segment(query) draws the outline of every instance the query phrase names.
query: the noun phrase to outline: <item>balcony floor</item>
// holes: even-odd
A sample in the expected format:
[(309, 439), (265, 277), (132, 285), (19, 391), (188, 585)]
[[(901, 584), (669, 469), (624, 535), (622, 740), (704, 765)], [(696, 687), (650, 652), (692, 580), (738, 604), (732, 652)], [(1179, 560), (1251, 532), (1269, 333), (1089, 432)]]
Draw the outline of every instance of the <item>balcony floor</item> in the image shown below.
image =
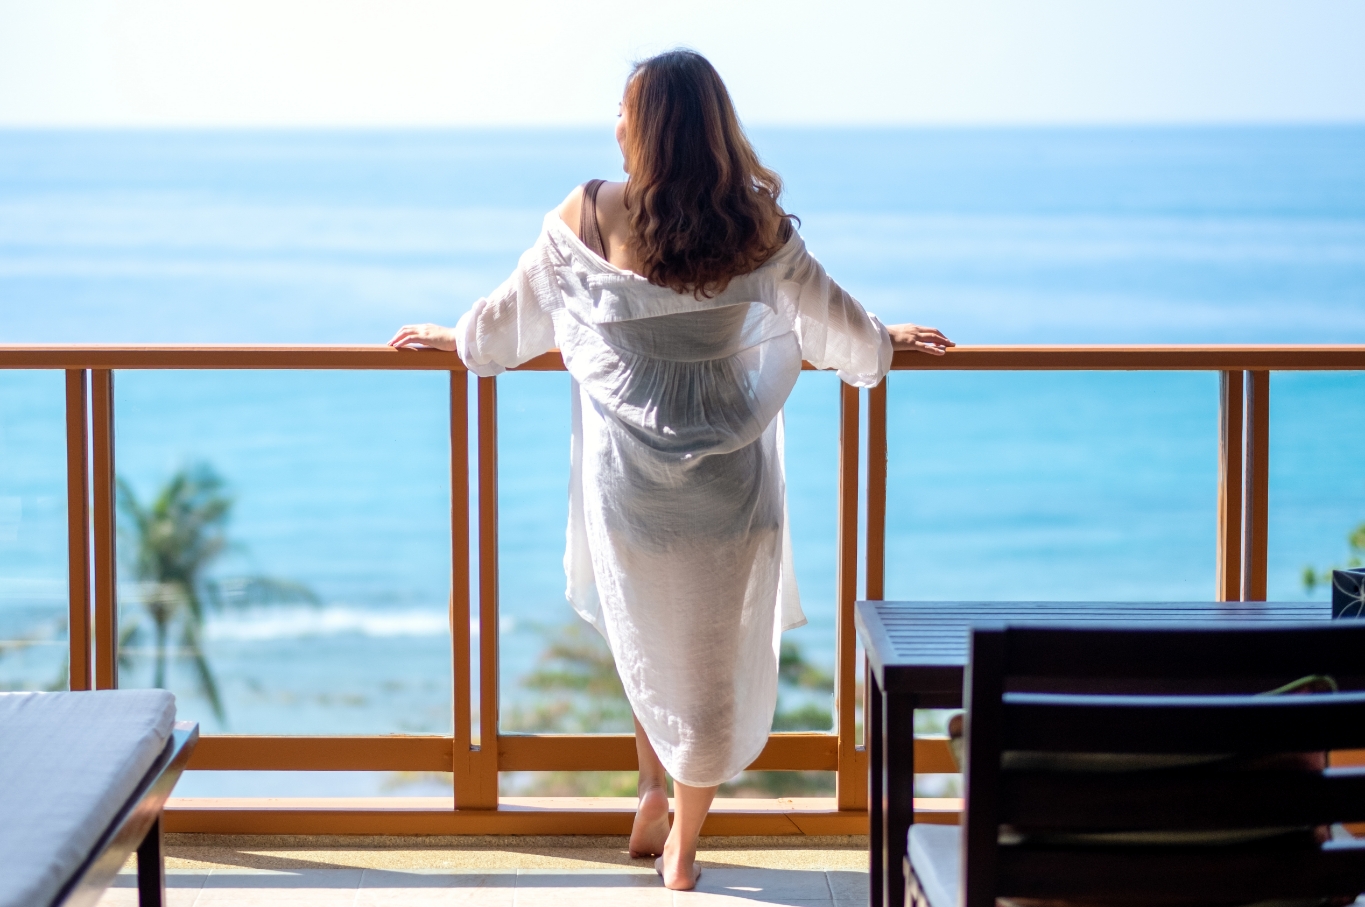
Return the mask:
[[(649, 860), (630, 860), (624, 837), (513, 838), (509, 837), (415, 838), (243, 837), (167, 835), (167, 881), (170, 906), (288, 904), (292, 907), (463, 905), (467, 907), (562, 907), (569, 904), (590, 904), (594, 907), (757, 907), (766, 904), (794, 907), (868, 907), (868, 867), (865, 837), (747, 838), (704, 838), (699, 861), (704, 870), (696, 891), (676, 893), (664, 889)], [(137, 904), (135, 867), (131, 860), (99, 907), (132, 907)]]

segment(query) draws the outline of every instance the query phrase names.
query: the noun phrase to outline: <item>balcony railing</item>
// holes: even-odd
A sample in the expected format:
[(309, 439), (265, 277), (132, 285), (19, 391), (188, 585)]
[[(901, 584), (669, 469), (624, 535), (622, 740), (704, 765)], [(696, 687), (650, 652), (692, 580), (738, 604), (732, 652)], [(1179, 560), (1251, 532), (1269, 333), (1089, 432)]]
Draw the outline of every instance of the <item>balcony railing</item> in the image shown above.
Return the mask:
[[(181, 800), (168, 811), (168, 830), (220, 833), (398, 834), (620, 834), (630, 829), (630, 804), (571, 798), (498, 798), (498, 775), (504, 771), (604, 771), (636, 768), (631, 736), (499, 734), (498, 633), (478, 636), (478, 698), (475, 709), (471, 625), (498, 627), (497, 379), (476, 379), (475, 474), (471, 477), (467, 373), (455, 354), (371, 347), (101, 346), (0, 346), (0, 368), (65, 370), (66, 386), (70, 689), (109, 689), (117, 686), (117, 642), (113, 372), (120, 369), (434, 370), (448, 372), (450, 381), (451, 589), (453, 724), (452, 736), (205, 736), (193, 756), (191, 770), (428, 771), (454, 774), (454, 799)], [(1270, 371), (1365, 370), (1365, 346), (1035, 346), (1027, 347), (958, 347), (942, 358), (898, 352), (893, 370), (1039, 370), (1214, 371), (1220, 373), (1218, 521), (1214, 575), (1216, 600), (1263, 600), (1266, 595)], [(841, 385), (837, 510), (835, 732), (773, 734), (751, 770), (836, 772), (836, 796), (830, 800), (792, 800), (761, 806), (746, 800), (719, 801), (705, 831), (710, 834), (845, 834), (866, 832), (868, 760), (857, 733), (854, 614), (859, 570), (860, 468), (867, 482), (862, 525), (864, 597), (879, 600), (884, 594), (888, 381), (869, 391), (866, 439), (860, 437), (861, 391)], [(926, 737), (917, 743), (917, 768), (926, 774), (955, 772), (944, 740)], [(925, 820), (956, 821), (955, 801), (916, 801)], [(478, 585), (471, 589), (470, 478), (478, 490), (476, 546)], [(561, 358), (554, 352), (526, 363), (521, 370), (563, 370)]]

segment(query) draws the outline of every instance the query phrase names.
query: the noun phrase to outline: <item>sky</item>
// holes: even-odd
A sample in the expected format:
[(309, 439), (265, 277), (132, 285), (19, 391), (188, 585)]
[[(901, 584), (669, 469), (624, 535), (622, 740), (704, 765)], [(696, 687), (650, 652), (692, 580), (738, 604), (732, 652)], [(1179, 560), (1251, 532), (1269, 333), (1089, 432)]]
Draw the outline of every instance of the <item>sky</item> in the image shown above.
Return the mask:
[(673, 46), (687, 45), (708, 55), (728, 81), (743, 120), (752, 124), (831, 125), (1363, 122), (1365, 113), (1365, 1), (1349, 0), (675, 0), (87, 0), (0, 0), (0, 127), (58, 126), (277, 127), (420, 127), (596, 124), (612, 119), (630, 61)]

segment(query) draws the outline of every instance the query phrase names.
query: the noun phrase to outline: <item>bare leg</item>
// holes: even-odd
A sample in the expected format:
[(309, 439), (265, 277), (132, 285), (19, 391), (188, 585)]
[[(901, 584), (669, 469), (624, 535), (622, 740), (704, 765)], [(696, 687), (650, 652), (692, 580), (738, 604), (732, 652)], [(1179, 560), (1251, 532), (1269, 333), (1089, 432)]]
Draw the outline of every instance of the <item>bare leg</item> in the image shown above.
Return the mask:
[(663, 856), (656, 861), (656, 869), (662, 876), (666, 887), (675, 890), (689, 890), (695, 887), (700, 875), (695, 863), (700, 830), (718, 787), (690, 787), (675, 780), (674, 787), (676, 808), (674, 823), (666, 841)]
[(638, 793), (639, 801), (630, 837), (629, 852), (631, 857), (657, 856), (664, 853), (664, 845), (669, 833), (667, 788), (665, 769), (654, 750), (637, 718), (635, 722), (635, 736), (639, 768)]

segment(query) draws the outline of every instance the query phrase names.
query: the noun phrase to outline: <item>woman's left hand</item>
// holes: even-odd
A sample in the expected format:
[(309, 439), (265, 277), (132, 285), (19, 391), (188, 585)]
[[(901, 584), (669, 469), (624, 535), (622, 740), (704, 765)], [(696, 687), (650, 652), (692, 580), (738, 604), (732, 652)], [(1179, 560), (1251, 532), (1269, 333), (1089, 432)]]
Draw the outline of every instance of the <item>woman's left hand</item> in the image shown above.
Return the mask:
[(906, 323), (888, 326), (887, 330), (892, 338), (894, 350), (911, 350), (936, 355), (945, 355), (946, 349), (956, 345), (936, 328)]
[(390, 346), (397, 348), (418, 348), (425, 347), (448, 351), (456, 351), (455, 333), (453, 328), (427, 323), (428, 324), (404, 325), (389, 342)]

